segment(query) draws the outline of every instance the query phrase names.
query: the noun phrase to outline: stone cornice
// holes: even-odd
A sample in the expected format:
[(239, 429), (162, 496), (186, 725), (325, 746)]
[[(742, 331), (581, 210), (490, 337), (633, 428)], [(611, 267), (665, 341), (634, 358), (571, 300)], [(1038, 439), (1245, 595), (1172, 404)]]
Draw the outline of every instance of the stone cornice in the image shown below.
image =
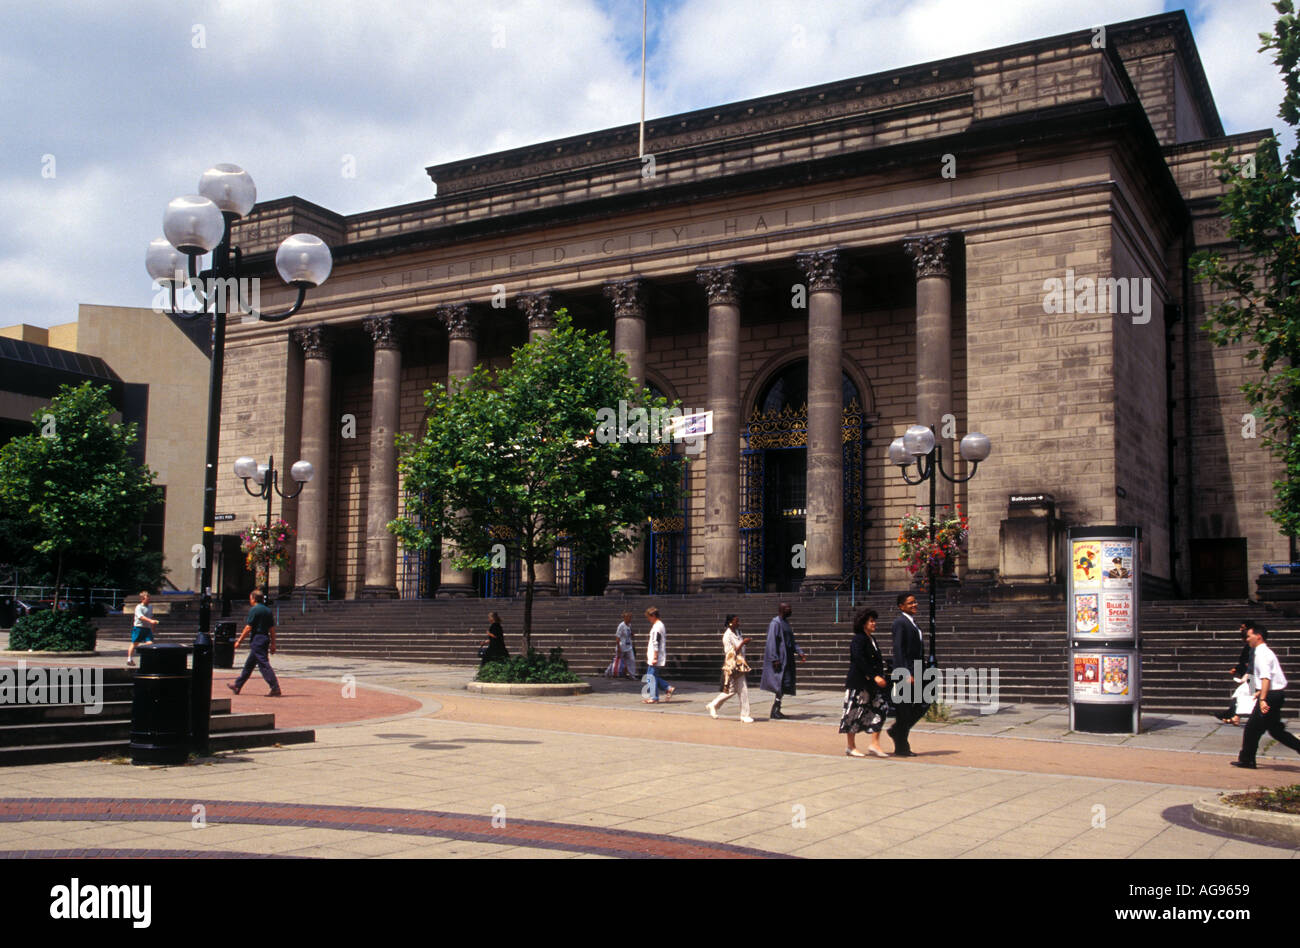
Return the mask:
[(645, 319), (646, 313), (646, 299), (647, 283), (643, 278), (635, 277), (630, 279), (606, 283), (603, 288), (604, 295), (612, 301), (616, 317), (632, 317)]
[(796, 254), (796, 262), (809, 283), (809, 289), (815, 291), (829, 291), (840, 292), (842, 288), (841, 256), (839, 250), (820, 250)]
[(718, 266), (699, 267), (696, 272), (698, 282), (705, 287), (709, 305), (739, 305), (741, 292), (743, 285), (743, 275), (738, 264), (726, 264)]
[[(969, 57), (904, 69), (676, 115), (647, 124), (646, 151), (657, 156), (744, 140), (758, 134), (788, 129), (806, 134), (805, 125), (859, 115), (873, 122), (881, 111), (973, 92)], [(514, 189), (522, 183), (618, 162), (637, 167), (638, 126), (629, 125), (427, 168), (428, 175), (437, 184), (440, 198), (485, 190)]]
[(403, 327), (400, 318), (394, 314), (379, 316), (373, 316), (363, 319), (362, 324), (363, 328), (372, 338), (375, 350), (392, 350), (400, 348)]
[(291, 331), (292, 339), (302, 348), (305, 359), (328, 359), (331, 355), (333, 340), (330, 328), (322, 324), (296, 328)]
[(437, 306), (434, 310), (435, 317), (446, 326), (450, 339), (475, 340), (477, 333), (477, 319), (472, 315), (469, 304), (464, 303), (450, 303)]
[(1192, 93), (1205, 123), (1206, 133), (1210, 136), (1223, 136), (1224, 130), (1185, 11), (1179, 10), (1120, 23), (1107, 27), (1110, 42), (1118, 49), (1122, 58), (1129, 58), (1170, 49), (1174, 50), (1192, 88)]

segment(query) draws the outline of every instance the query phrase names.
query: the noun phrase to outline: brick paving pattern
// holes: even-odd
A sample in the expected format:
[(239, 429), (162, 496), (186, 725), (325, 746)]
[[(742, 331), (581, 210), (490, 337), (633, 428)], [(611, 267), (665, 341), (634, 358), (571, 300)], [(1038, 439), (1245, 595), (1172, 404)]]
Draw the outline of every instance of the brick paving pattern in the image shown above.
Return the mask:
[[(781, 854), (713, 842), (544, 821), (511, 819), (496, 827), (490, 818), (466, 814), (377, 807), (354, 807), (260, 802), (202, 801), (207, 822), (301, 827), (389, 833), (515, 845), (627, 858), (773, 858)], [(32, 798), (24, 799), (0, 799), (0, 822), (67, 821), (175, 821), (192, 822), (194, 801), (84, 798)]]

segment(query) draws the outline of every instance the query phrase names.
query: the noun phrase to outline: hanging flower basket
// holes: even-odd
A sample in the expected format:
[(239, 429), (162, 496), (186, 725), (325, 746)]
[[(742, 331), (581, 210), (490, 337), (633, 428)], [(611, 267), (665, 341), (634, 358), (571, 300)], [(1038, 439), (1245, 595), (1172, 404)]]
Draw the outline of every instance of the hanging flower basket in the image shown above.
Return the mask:
[(900, 526), (898, 541), (900, 551), (899, 560), (906, 565), (909, 574), (916, 578), (922, 588), (926, 587), (932, 566), (934, 575), (941, 576), (964, 550), (969, 534), (968, 521), (957, 506), (955, 512), (940, 512), (936, 518), (934, 543), (930, 541), (928, 519), (916, 513), (906, 515)]
[(257, 585), (267, 583), (270, 567), (285, 569), (290, 565), (290, 550), (294, 537), (292, 526), (277, 518), (268, 524), (253, 523), (241, 536), (241, 549), (244, 554), (247, 568), (255, 573)]

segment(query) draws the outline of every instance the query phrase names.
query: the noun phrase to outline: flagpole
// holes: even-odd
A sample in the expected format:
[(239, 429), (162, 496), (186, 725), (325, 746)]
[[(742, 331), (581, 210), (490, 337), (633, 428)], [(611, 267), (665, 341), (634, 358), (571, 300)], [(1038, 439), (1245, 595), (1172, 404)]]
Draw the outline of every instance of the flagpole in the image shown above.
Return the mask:
[(641, 109), (638, 158), (645, 155), (645, 98), (646, 76), (646, 12), (647, 0), (643, 0), (642, 56), (641, 61)]

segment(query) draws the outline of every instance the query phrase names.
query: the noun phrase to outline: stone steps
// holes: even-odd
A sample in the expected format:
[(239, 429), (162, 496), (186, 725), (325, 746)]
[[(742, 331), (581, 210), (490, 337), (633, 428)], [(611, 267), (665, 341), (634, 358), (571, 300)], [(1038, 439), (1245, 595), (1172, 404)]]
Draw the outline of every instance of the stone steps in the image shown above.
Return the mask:
[[(83, 704), (0, 704), (0, 766), (116, 757), (129, 755), (135, 669), (119, 667), (102, 669), (103, 683), (100, 692), (104, 702), (99, 714), (87, 715)], [(315, 732), (310, 729), (276, 729), (274, 713), (233, 713), (231, 697), (211, 698), (209, 749), (214, 750), (313, 742)], [(174, 633), (172, 639), (187, 642), (193, 635)], [(38, 667), (29, 659), (29, 668)]]
[[(667, 678), (709, 682), (719, 678), (723, 617), (728, 610), (740, 613), (744, 632), (756, 640), (749, 645), (751, 664), (758, 666), (766, 627), (780, 600), (792, 602), (795, 636), (813, 657), (799, 667), (799, 682), (808, 687), (841, 689), (846, 669), (850, 619), (855, 608), (872, 607), (881, 615), (881, 640), (888, 642), (888, 625), (896, 611), (893, 594), (871, 594), (850, 605), (848, 595), (835, 596), (701, 594), (682, 597), (537, 598), (534, 602), (534, 647), (544, 652), (560, 645), (576, 674), (599, 675), (613, 656), (613, 631), (621, 611), (631, 611), (638, 658), (643, 659), (646, 630), (643, 609), (652, 602), (660, 608), (669, 629)], [(512, 655), (520, 650), (523, 602), (517, 599), (372, 600), (321, 602), (282, 601), (279, 647), (284, 653), (474, 666), (490, 609), (501, 613)], [(1192, 600), (1145, 602), (1143, 612), (1143, 709), (1149, 711), (1213, 711), (1225, 705), (1232, 683), (1227, 674), (1241, 646), (1236, 629), (1242, 618), (1260, 618), (1272, 631), (1271, 641), (1285, 667), (1292, 664), (1300, 676), (1300, 620), (1283, 618), (1251, 603)], [(1065, 703), (1070, 673), (1063, 604), (941, 601), (935, 623), (940, 661), (945, 668), (997, 668), (1003, 700)], [(159, 641), (189, 641), (193, 630), (160, 633)], [(919, 622), (924, 629), (929, 615), (923, 598)]]
[[(129, 755), (129, 739), (99, 741), (87, 741), (7, 747), (0, 747), (0, 766), (14, 766), (82, 760), (94, 760), (106, 757), (125, 757)], [(213, 731), (209, 740), (209, 752), (314, 742), (314, 731), (309, 729), (294, 729), (278, 730), (254, 729), (244, 730)]]

